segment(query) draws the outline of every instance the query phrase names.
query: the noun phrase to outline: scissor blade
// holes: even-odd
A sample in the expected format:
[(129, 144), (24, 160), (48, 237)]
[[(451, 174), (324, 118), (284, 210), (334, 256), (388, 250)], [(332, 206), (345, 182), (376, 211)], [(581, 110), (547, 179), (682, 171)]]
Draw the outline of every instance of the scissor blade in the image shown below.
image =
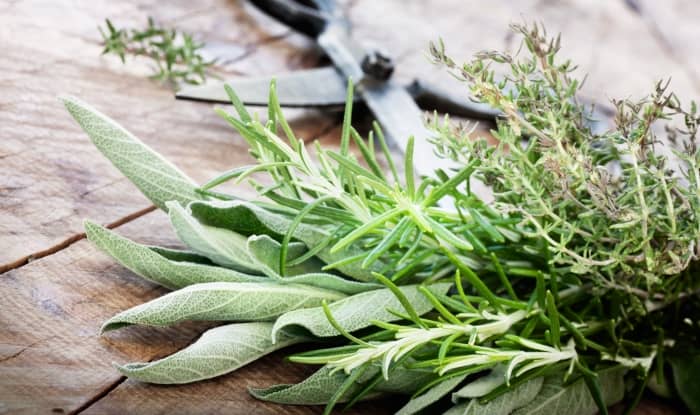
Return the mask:
[(406, 90), (392, 81), (370, 85), (363, 85), (360, 92), (367, 105), (382, 126), (383, 131), (391, 143), (398, 147), (401, 152), (405, 154), (409, 137), (414, 136), (414, 169), (420, 176), (433, 176), (436, 169), (446, 167), (446, 161), (435, 154), (433, 146), (428, 140), (433, 134), (424, 126), (424, 115), (411, 96)]
[[(300, 70), (275, 76), (277, 94), (281, 106), (288, 107), (318, 107), (343, 106), (346, 95), (346, 78), (333, 67), (325, 67), (316, 69)], [(268, 102), (271, 76), (244, 78), (219, 82), (213, 82), (199, 86), (193, 86), (184, 88), (176, 94), (176, 98), (214, 102), (229, 103), (230, 101), (224, 89), (224, 84), (228, 84), (233, 89), (244, 104), (255, 106), (266, 106)]]

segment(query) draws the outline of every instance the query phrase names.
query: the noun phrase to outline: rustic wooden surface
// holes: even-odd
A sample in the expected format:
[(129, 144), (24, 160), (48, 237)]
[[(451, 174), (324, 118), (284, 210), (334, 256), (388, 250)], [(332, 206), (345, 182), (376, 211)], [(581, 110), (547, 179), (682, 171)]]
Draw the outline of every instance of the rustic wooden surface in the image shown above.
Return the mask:
[[(171, 91), (146, 79), (148, 64), (138, 59), (125, 66), (112, 57), (101, 57), (97, 27), (106, 16), (122, 26), (142, 26), (147, 15), (197, 34), (224, 58), (218, 70), (233, 77), (277, 72), (318, 65), (323, 60), (312, 43), (238, 1), (215, 0), (158, 2), (149, 0), (118, 2), (100, 0), (92, 2), (0, 0), (0, 227), (0, 413), (172, 413), (217, 412), (258, 414), (289, 413), (320, 413), (319, 408), (285, 408), (252, 400), (245, 388), (301, 379), (310, 369), (282, 362), (283, 352), (261, 360), (232, 375), (188, 386), (156, 387), (123, 380), (110, 363), (160, 358), (192, 342), (204, 327), (188, 323), (169, 329), (132, 328), (101, 337), (96, 334), (102, 321), (114, 313), (157, 296), (163, 291), (124, 270), (85, 241), (80, 224), (85, 217), (118, 228), (119, 232), (142, 242), (169, 245), (177, 244), (163, 217), (97, 152), (55, 98), (66, 93), (79, 96), (119, 121), (197, 180), (205, 180), (223, 169), (249, 162), (243, 142), (206, 105), (173, 101)], [(449, 87), (451, 80), (429, 65), (423, 55), (428, 41), (443, 35), (453, 56), (465, 57), (482, 48), (517, 48), (517, 41), (508, 34), (507, 23), (524, 19), (543, 21), (552, 33), (563, 32), (564, 50), (589, 76), (584, 94), (594, 100), (643, 95), (657, 78), (672, 76), (674, 89), (685, 99), (697, 97), (700, 90), (699, 7), (691, 0), (659, 3), (648, 0), (490, 1), (441, 0), (436, 2), (359, 0), (344, 4), (360, 38), (387, 48), (398, 57), (398, 77), (426, 76)], [(338, 137), (337, 116), (311, 111), (290, 112), (295, 128), (307, 138), (322, 137), (331, 144)], [(637, 414), (672, 413), (666, 403), (647, 399)], [(397, 402), (385, 402), (357, 408), (356, 413), (389, 413)]]

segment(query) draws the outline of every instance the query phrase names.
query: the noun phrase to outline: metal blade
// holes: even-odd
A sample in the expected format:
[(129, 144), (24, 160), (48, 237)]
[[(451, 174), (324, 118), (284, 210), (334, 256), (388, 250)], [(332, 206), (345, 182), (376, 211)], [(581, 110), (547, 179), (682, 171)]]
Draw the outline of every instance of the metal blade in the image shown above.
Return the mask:
[(405, 154), (409, 137), (414, 136), (414, 168), (417, 174), (424, 176), (433, 176), (435, 169), (449, 167), (447, 161), (438, 157), (428, 139), (432, 134), (424, 125), (424, 115), (410, 94), (402, 87), (391, 81), (372, 85), (364, 85), (359, 91), (368, 106), (381, 125), (385, 134), (391, 143), (397, 146), (400, 151)]
[[(277, 93), (281, 106), (288, 107), (319, 107), (342, 106), (345, 100), (347, 84), (346, 78), (333, 67), (320, 68), (296, 71), (275, 76)], [(255, 106), (267, 106), (269, 94), (271, 77), (259, 77), (243, 78), (220, 82), (214, 82), (199, 86), (187, 87), (176, 93), (176, 98), (213, 102), (229, 103), (230, 101), (224, 89), (224, 84), (228, 84), (236, 93), (244, 104)]]

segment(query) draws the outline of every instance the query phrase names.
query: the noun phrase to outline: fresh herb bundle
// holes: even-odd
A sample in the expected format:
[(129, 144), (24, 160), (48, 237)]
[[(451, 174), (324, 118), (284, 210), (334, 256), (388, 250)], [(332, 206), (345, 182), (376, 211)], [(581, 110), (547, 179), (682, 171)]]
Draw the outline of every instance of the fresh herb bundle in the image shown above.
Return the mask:
[(199, 84), (205, 81), (214, 62), (206, 59), (200, 52), (204, 45), (195, 41), (191, 34), (159, 26), (149, 16), (146, 28), (142, 29), (117, 29), (109, 19), (105, 19), (105, 28), (99, 27), (104, 47), (102, 54), (113, 54), (118, 56), (123, 64), (127, 55), (134, 56), (143, 56), (149, 58), (155, 66), (151, 78), (161, 82), (167, 82), (176, 87), (183, 83), (188, 84)]
[[(483, 53), (461, 67), (446, 55), (442, 44), (431, 46), (432, 56), (469, 85), (473, 97), (503, 111), (494, 134), (499, 144), (492, 146), (446, 120), (433, 122), (435, 151), (458, 166), (417, 180), (413, 174), (411, 143), (401, 165), (392, 159), (379, 127), (364, 141), (350, 124), (352, 89), (350, 85), (339, 151), (315, 147), (314, 156), (285, 122), (272, 84), (266, 123), (250, 115), (230, 88), (228, 92), (238, 116), (217, 110), (246, 140), (258, 164), (234, 169), (199, 187), (173, 166), (112, 121), (76, 99), (66, 98), (64, 103), (100, 150), (159, 207), (166, 210), (179, 237), (191, 251), (179, 251), (140, 245), (87, 221), (87, 237), (134, 272), (175, 291), (117, 315), (103, 325), (104, 332), (134, 324), (164, 326), (184, 320), (227, 321), (182, 351), (156, 362), (121, 365), (118, 370), (134, 379), (156, 383), (185, 383), (221, 375), (292, 343), (315, 341), (316, 349), (289, 357), (295, 362), (324, 365), (318, 372), (299, 384), (251, 390), (256, 398), (287, 404), (325, 404), (328, 413), (335, 405), (392, 393), (411, 395), (401, 415), (449, 407), (447, 414), (607, 413), (607, 406), (624, 400), (631, 411), (648, 385), (655, 391), (679, 396), (694, 413), (700, 413), (695, 372), (699, 369), (697, 243), (700, 232), (700, 155), (696, 143), (698, 117), (694, 103), (687, 112), (661, 83), (647, 100), (617, 102), (616, 128), (598, 135), (589, 128), (590, 111), (575, 98), (581, 84), (571, 75), (573, 65), (558, 62), (559, 39), (549, 40), (539, 27), (513, 26), (525, 39), (521, 54)], [(250, 182), (262, 198), (249, 202), (213, 189), (229, 180)], [(494, 200), (487, 203), (471, 190), (470, 180), (480, 180), (491, 187)], [(666, 145), (657, 134), (657, 122), (679, 120), (683, 127), (666, 127)], [(494, 67), (506, 67), (508, 74), (498, 79)]]

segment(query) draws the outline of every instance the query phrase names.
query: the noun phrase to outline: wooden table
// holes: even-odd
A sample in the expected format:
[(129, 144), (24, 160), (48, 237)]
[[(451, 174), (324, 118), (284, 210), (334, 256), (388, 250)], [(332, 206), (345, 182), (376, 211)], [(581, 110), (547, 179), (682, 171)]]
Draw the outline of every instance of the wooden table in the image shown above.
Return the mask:
[[(321, 412), (319, 408), (275, 406), (250, 399), (245, 388), (300, 380), (310, 369), (283, 362), (280, 352), (233, 374), (193, 385), (160, 388), (123, 379), (110, 363), (160, 358), (192, 342), (204, 327), (189, 323), (168, 329), (132, 328), (98, 337), (100, 323), (117, 312), (160, 295), (164, 291), (130, 273), (86, 242), (80, 223), (86, 217), (118, 229), (119, 233), (144, 243), (177, 246), (164, 214), (158, 211), (100, 155), (55, 97), (64, 93), (76, 95), (113, 117), (197, 180), (205, 180), (224, 169), (250, 162), (241, 139), (205, 104), (174, 101), (170, 90), (147, 79), (148, 63), (137, 59), (123, 65), (114, 57), (102, 57), (97, 25), (107, 16), (123, 27), (142, 26), (149, 14), (162, 23), (193, 32), (213, 46), (229, 45), (218, 70), (228, 76), (259, 75), (318, 65), (323, 59), (310, 41), (282, 27), (244, 3), (230, 0), (173, 1), (165, 3), (148, 0), (124, 2), (97, 0), (91, 2), (0, 0), (0, 413), (170, 413), (215, 412), (257, 414)], [(345, 4), (359, 37), (387, 47), (398, 57), (398, 76), (406, 78), (421, 74), (450, 86), (448, 77), (429, 65), (423, 55), (428, 41), (443, 35), (454, 56), (466, 58), (476, 50), (518, 46), (506, 27), (510, 21), (541, 19), (552, 33), (563, 32), (564, 50), (590, 75), (585, 93), (596, 100), (645, 94), (658, 77), (673, 75), (673, 85), (683, 98), (697, 97), (700, 86), (700, 9), (692, 0), (667, 2), (663, 7), (650, 0), (489, 1), (449, 0), (430, 2), (357, 0)], [(332, 145), (338, 137), (338, 117), (313, 111), (290, 112), (294, 128), (307, 139), (319, 138)], [(393, 402), (360, 405), (355, 413), (387, 413), (397, 405)], [(668, 407), (655, 401), (647, 401), (637, 413), (667, 413)]]

